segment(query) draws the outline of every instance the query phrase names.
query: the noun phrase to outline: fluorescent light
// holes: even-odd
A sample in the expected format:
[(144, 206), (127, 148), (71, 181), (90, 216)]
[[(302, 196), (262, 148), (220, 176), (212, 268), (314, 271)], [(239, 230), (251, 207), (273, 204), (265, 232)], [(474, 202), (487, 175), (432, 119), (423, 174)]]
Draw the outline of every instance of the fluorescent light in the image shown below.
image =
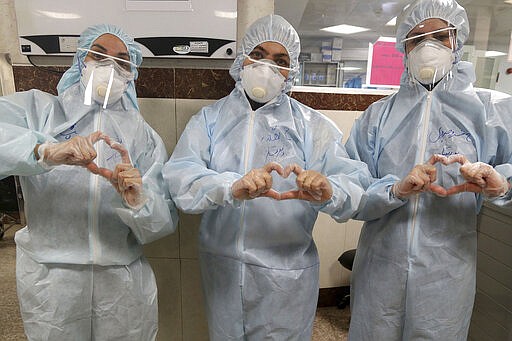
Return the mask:
[(45, 11), (37, 10), (37, 12), (45, 16), (55, 19), (77, 19), (81, 18), (81, 16), (77, 14), (73, 13), (53, 12), (49, 11)]
[(507, 54), (502, 52), (496, 51), (486, 51), (485, 53), (485, 57), (494, 57), (503, 56)]
[(335, 33), (346, 34), (352, 34), (367, 31), (371, 30), (370, 29), (362, 27), (355, 26), (343, 24), (341, 25), (333, 26), (322, 28), (321, 30)]
[(376, 40), (378, 41), (387, 42), (391, 42), (395, 43), (396, 41), (396, 37), (389, 37), (381, 36)]
[(357, 67), (353, 67), (347, 66), (349, 67), (342, 67), (338, 68), (341, 70), (348, 71), (353, 71), (362, 70), (361, 68)]
[(216, 10), (214, 12), (215, 17), (216, 16), (222, 18), (233, 19), (237, 18), (237, 12), (220, 11)]
[[(386, 26), (396, 26), (396, 21), (397, 17), (395, 15), (395, 17), (388, 21), (385, 25)], [(509, 0), (511, 1), (512, 1), (512, 0)]]
[(512, 4), (512, 0), (505, 0), (504, 2), (508, 4)]

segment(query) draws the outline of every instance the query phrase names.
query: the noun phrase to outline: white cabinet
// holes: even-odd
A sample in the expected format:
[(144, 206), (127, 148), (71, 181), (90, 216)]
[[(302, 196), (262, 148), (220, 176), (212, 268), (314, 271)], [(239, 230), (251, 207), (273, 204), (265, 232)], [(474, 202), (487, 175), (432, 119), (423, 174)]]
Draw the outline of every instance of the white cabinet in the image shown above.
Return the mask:
[(337, 87), (342, 85), (340, 83), (343, 78), (341, 68), (342, 63), (333, 62), (331, 63), (317, 62), (305, 61), (301, 63), (300, 78), (300, 84), (296, 85), (311, 86), (318, 86)]

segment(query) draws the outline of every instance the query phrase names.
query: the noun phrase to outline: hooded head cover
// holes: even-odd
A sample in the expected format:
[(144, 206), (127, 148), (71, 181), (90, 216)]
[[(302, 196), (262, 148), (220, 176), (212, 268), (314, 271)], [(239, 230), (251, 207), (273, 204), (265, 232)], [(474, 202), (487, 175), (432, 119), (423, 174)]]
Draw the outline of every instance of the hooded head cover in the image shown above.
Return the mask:
[[(119, 28), (113, 25), (105, 24), (101, 24), (92, 26), (83, 31), (78, 42), (78, 48), (90, 49), (96, 39), (105, 34), (110, 34), (116, 36), (124, 43), (127, 48), (128, 53), (130, 57), (130, 61), (138, 66), (142, 63), (142, 55), (140, 47), (135, 42), (132, 38)], [(80, 81), (81, 73), (79, 63), (83, 62), (88, 52), (86, 51), (77, 50), (71, 66), (63, 75), (57, 86), (57, 91), (60, 94), (72, 85)], [(135, 107), (138, 109), (137, 99), (134, 81), (131, 81), (126, 91), (128, 97)], [(132, 65), (131, 70), (135, 79), (137, 79), (138, 73), (137, 68)]]
[(293, 81), (299, 70), (299, 64), (298, 59), (300, 51), (300, 42), (298, 34), (295, 30), (292, 25), (279, 15), (268, 15), (257, 20), (247, 29), (246, 33), (239, 46), (236, 58), (230, 70), (230, 74), (236, 82), (241, 81), (240, 72), (243, 66), (243, 62), (253, 49), (260, 44), (266, 42), (276, 42), (282, 45), (287, 51), (290, 58), (290, 70), (285, 87), (284, 92), (289, 91), (293, 85)]
[(457, 40), (455, 48), (455, 62), (460, 61), (463, 46), (469, 34), (469, 23), (465, 9), (453, 0), (417, 0), (406, 6), (397, 20), (396, 49), (405, 54), (405, 44), (403, 41), (412, 29), (425, 20), (432, 18), (436, 18), (444, 20), (449, 24), (455, 27)]

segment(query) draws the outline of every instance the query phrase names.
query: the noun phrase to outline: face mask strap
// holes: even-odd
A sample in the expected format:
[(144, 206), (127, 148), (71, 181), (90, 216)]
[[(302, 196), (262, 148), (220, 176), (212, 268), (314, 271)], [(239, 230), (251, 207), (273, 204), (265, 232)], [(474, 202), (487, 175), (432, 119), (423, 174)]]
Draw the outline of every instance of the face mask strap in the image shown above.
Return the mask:
[(251, 58), (249, 55), (244, 54), (245, 57), (254, 63), (257, 63), (262, 65), (266, 65), (271, 67), (285, 70), (290, 71), (292, 71), (292, 68), (288, 67), (279, 66), (279, 65), (266, 62), (262, 60), (259, 60)]
[(104, 102), (103, 107), (103, 109), (106, 109), (108, 103), (109, 95), (110, 97), (110, 92), (112, 87), (114, 75), (114, 70), (112, 67), (109, 79), (109, 84), (108, 82), (106, 93)]
[[(95, 70), (93, 69), (90, 76), (84, 92), (84, 105), (90, 105), (92, 104), (93, 94), (93, 86), (94, 74)], [(103, 109), (106, 109), (110, 96), (111, 90), (113, 85), (115, 70), (112, 66), (109, 77), (109, 79), (105, 93), (104, 100), (102, 105)]]
[(84, 97), (84, 105), (89, 105), (89, 107), (92, 103), (92, 90), (93, 86), (94, 70), (92, 70), (92, 72), (85, 90)]

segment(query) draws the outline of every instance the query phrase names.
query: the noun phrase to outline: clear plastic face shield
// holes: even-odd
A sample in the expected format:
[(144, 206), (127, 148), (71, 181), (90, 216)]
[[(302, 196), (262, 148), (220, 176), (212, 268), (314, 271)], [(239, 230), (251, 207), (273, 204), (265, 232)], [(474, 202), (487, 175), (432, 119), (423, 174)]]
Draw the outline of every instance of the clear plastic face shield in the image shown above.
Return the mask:
[(286, 71), (285, 74), (292, 70), (290, 67), (278, 65), (274, 60), (266, 59), (256, 59), (244, 54), (245, 57), (253, 63), (244, 66), (241, 72), (242, 85), (249, 97), (253, 100), (260, 103), (266, 103), (279, 95), (285, 87), (286, 78), (280, 70)]
[(92, 59), (87, 61), (80, 61), (81, 82), (85, 89), (84, 94), (84, 105), (91, 105), (94, 101), (100, 104), (105, 109), (107, 105), (118, 101), (126, 90), (129, 83), (134, 80), (134, 73), (131, 71), (133, 67), (137, 68), (136, 64), (124, 59), (108, 55), (100, 52), (81, 48), (77, 50), (88, 52), (88, 56), (92, 56)]
[(407, 67), (411, 77), (422, 84), (427, 85), (432, 85), (432, 87), (451, 71), (452, 66), (455, 59), (454, 54), (456, 43), (456, 31), (454, 27), (447, 27), (425, 32), (421, 32), (415, 33), (412, 31), (409, 37), (402, 40), (407, 54)]
[[(261, 65), (266, 65), (272, 68), (276, 72), (280, 72), (279, 70), (291, 71), (293, 69), (292, 68), (282, 65), (278, 65), (274, 60), (266, 59), (257, 59), (253, 58), (249, 55), (244, 54), (244, 55), (248, 60), (252, 62), (252, 64), (249, 64), (245, 66), (245, 67), (256, 64), (258, 64), (254, 66)], [(285, 64), (288, 65), (288, 64), (289, 63)]]

